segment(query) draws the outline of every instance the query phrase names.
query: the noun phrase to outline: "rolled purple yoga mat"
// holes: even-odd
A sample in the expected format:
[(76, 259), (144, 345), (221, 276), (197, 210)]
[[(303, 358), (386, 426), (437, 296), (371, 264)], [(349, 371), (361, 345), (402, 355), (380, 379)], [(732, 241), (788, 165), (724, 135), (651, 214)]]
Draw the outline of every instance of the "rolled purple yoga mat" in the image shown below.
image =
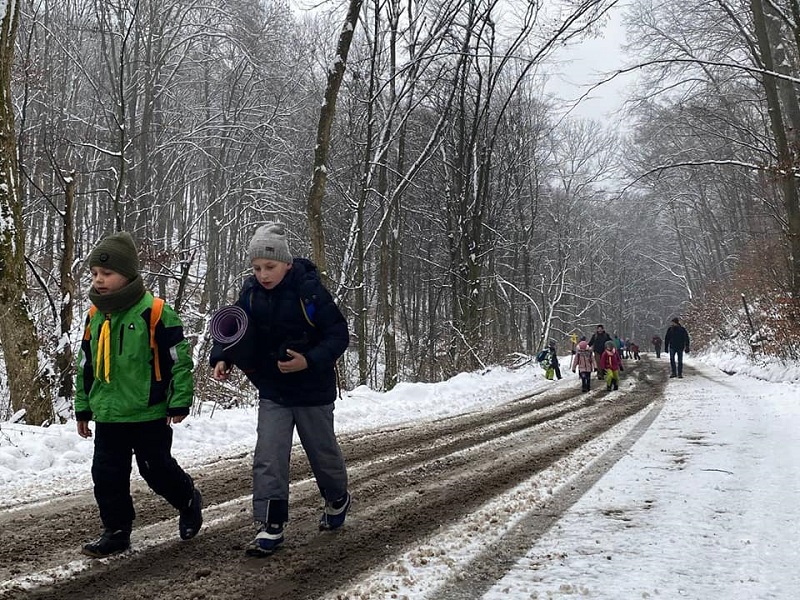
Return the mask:
[(216, 342), (229, 346), (234, 345), (245, 337), (249, 323), (248, 315), (241, 307), (234, 305), (223, 307), (217, 310), (211, 318), (210, 327), (211, 335)]
[(226, 360), (234, 364), (247, 374), (257, 370), (262, 359), (256, 340), (256, 333), (246, 312), (238, 305), (223, 306), (215, 312), (210, 321), (210, 330), (213, 340), (222, 345)]

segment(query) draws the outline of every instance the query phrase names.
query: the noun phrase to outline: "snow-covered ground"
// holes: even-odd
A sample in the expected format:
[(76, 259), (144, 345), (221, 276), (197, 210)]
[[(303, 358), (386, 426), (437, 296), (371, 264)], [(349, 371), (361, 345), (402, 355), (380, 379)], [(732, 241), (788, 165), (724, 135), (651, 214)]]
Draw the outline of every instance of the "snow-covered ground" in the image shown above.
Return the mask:
[[(715, 352), (686, 360), (699, 374), (668, 382), (665, 406), (653, 424), (624, 457), (538, 541), (482, 598), (599, 598), (794, 599), (800, 586), (800, 545), (797, 541), (800, 503), (800, 366), (759, 366)], [(422, 546), (409, 550), (342, 593), (381, 599), (389, 589), (396, 598), (433, 598), (445, 577), (523, 519), (525, 510), (552, 492), (546, 471), (464, 518), (475, 526), (441, 530)], [(344, 395), (336, 406), (337, 429), (343, 433), (462, 413), (503, 402), (526, 391), (547, 386), (579, 386), (578, 378), (566, 370), (562, 382), (546, 381), (536, 366), (510, 371), (499, 367), (483, 373), (463, 374), (441, 384), (404, 384), (384, 395), (361, 387)], [(4, 423), (0, 425), (0, 508), (10, 509), (22, 503), (90, 487), (91, 441), (77, 437), (74, 423), (42, 429)], [(176, 427), (174, 454), (187, 467), (252, 449), (255, 438), (253, 409), (220, 411), (204, 405), (202, 412)], [(601, 448), (621, 438), (636, 424), (635, 416), (592, 443)], [(581, 455), (564, 459), (580, 465)]]
[(712, 368), (702, 367), (699, 376), (669, 382), (665, 407), (651, 428), (613, 468), (484, 598), (540, 598), (578, 596), (609, 599), (655, 598), (738, 599), (797, 598), (800, 590), (800, 543), (797, 538), (800, 521), (800, 386), (796, 383), (769, 383), (745, 376), (729, 376)]

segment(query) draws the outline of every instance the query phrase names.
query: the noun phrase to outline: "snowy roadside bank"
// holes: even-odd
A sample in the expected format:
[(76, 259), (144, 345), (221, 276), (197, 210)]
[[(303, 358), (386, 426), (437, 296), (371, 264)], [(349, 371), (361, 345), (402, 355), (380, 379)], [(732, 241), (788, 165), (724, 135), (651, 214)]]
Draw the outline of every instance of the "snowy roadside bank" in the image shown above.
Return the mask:
[[(402, 383), (389, 393), (381, 393), (362, 386), (346, 393), (337, 401), (335, 414), (337, 431), (343, 434), (396, 426), (407, 422), (431, 420), (482, 409), (504, 403), (527, 392), (576, 383), (566, 379), (558, 382), (546, 381), (539, 366), (529, 365), (515, 370), (497, 367), (480, 372), (459, 374), (447, 381), (435, 384)], [(84, 440), (77, 435), (75, 421), (44, 428), (16, 424), (0, 423), (0, 509), (91, 488), (90, 472), (93, 448), (93, 440)], [(211, 405), (202, 407), (200, 413), (175, 426), (173, 452), (178, 461), (188, 469), (234, 455), (251, 452), (255, 444), (256, 409), (248, 408), (213, 411)]]
[(598, 599), (657, 598), (711, 600), (794, 599), (800, 584), (800, 551), (795, 530), (800, 519), (800, 385), (788, 383), (769, 383), (744, 376), (733, 377), (692, 360), (697, 375), (668, 383), (665, 406), (655, 423), (623, 459), (556, 524), (483, 599), (588, 597)]

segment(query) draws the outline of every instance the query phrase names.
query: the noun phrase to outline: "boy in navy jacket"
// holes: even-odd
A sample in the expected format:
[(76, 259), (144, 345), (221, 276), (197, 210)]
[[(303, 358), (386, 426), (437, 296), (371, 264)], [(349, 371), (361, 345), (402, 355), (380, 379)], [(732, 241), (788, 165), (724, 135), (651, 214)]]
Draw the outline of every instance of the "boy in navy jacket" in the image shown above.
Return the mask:
[[(350, 503), (345, 463), (334, 432), (333, 413), (337, 393), (335, 363), (350, 343), (346, 320), (321, 282), (315, 264), (305, 259), (291, 257), (283, 223), (271, 222), (258, 228), (249, 245), (248, 252), (253, 274), (244, 282), (237, 303), (247, 314), (253, 328), (245, 373), (259, 391), (258, 429), (253, 468), (253, 512), (258, 532), (247, 550), (248, 555), (263, 556), (271, 554), (284, 542), (284, 525), (288, 522), (289, 469), (293, 432), (296, 427), (325, 504), (319, 523), (320, 530), (335, 530), (343, 525)], [(236, 358), (226, 354), (222, 345), (215, 342), (210, 358), (214, 378), (222, 381), (228, 377)]]

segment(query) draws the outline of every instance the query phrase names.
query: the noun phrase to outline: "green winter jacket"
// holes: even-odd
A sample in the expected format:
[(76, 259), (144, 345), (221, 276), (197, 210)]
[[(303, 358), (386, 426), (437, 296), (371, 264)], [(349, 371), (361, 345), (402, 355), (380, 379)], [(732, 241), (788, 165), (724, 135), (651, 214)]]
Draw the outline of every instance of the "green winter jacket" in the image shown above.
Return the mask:
[[(122, 312), (105, 315), (98, 311), (86, 320), (86, 329), (78, 357), (77, 387), (75, 399), (76, 420), (85, 421), (93, 419), (98, 422), (141, 422), (188, 414), (193, 398), (192, 362), (189, 345), (184, 337), (181, 321), (172, 308), (165, 304), (161, 317), (155, 328), (155, 341), (158, 347), (161, 381), (156, 380), (153, 351), (150, 347), (150, 314), (153, 301), (153, 294), (147, 293), (134, 306)], [(97, 377), (95, 360), (100, 330), (106, 318), (110, 318), (110, 372), (108, 382), (103, 376)]]

